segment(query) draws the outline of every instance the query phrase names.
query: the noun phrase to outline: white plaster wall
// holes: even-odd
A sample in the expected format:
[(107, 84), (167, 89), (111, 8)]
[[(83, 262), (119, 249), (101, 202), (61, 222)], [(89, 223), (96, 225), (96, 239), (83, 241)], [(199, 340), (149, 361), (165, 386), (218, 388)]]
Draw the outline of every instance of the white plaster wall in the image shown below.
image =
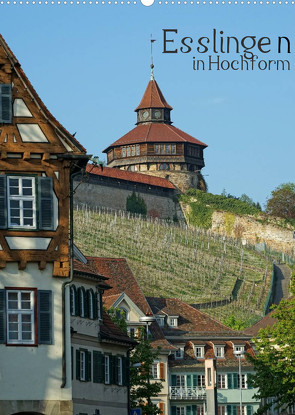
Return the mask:
[[(53, 345), (38, 345), (37, 347), (27, 346), (12, 346), (0, 345), (0, 353), (1, 357), (0, 370), (0, 400), (71, 400), (70, 341), (70, 337), (69, 324), (67, 324), (67, 383), (65, 388), (61, 389), (62, 377), (62, 284), (65, 280), (52, 277), (53, 264), (47, 264), (46, 269), (40, 271), (37, 263), (29, 263), (24, 271), (18, 269), (17, 263), (7, 263), (7, 267), (3, 270), (0, 270), (0, 288), (11, 287), (31, 287), (46, 290), (52, 290), (53, 300)], [(69, 302), (67, 300), (66, 307), (69, 316)]]

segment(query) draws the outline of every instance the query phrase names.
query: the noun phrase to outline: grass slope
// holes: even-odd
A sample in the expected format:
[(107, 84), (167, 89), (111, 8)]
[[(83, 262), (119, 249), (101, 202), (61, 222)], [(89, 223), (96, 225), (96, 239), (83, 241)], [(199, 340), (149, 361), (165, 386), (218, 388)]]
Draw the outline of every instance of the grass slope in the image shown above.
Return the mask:
[[(86, 209), (75, 210), (74, 217), (75, 243), (87, 255), (111, 257), (125, 257), (145, 294), (151, 296), (177, 297), (189, 303), (200, 303), (209, 302), (208, 312), (221, 320), (233, 313), (250, 324), (261, 314), (268, 290), (271, 276), (271, 264), (265, 257), (249, 247), (243, 247), (236, 241), (217, 236), (203, 229), (197, 228), (192, 229), (185, 226), (180, 226), (162, 221), (153, 221), (131, 216), (123, 213), (111, 213), (101, 210), (93, 211)], [(226, 304), (217, 308), (210, 308), (219, 300), (226, 299)], [(230, 303), (229, 298), (234, 294), (235, 301)]]

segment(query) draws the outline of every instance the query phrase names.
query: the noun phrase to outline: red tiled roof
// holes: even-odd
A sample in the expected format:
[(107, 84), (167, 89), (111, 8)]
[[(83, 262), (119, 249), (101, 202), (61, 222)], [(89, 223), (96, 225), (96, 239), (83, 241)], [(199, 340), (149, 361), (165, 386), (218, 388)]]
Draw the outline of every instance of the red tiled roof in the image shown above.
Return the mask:
[(148, 142), (153, 142), (157, 143), (166, 142), (172, 143), (183, 142), (181, 143), (187, 142), (207, 147), (207, 145), (195, 138), (181, 130), (171, 125), (164, 123), (148, 123), (144, 124), (140, 124), (109, 146), (102, 152), (108, 152), (111, 147), (121, 146), (123, 145), (139, 143)]
[(98, 273), (92, 266), (88, 264), (84, 264), (81, 262), (75, 259), (74, 260), (74, 271), (90, 274), (96, 276), (98, 276)]
[(122, 170), (117, 168), (105, 167), (101, 168), (100, 166), (94, 167), (94, 165), (88, 164), (86, 168), (87, 172), (98, 176), (112, 178), (120, 180), (130, 181), (130, 182), (146, 184), (150, 186), (154, 186), (172, 189), (175, 189), (175, 186), (167, 180), (163, 178), (154, 176), (147, 175), (139, 173)]
[(137, 108), (134, 110), (137, 111), (140, 109), (151, 108), (167, 108), (172, 110), (172, 107), (168, 104), (163, 95), (156, 81), (154, 80), (150, 80), (145, 91), (141, 101)]
[(274, 310), (268, 314), (256, 323), (250, 327), (244, 330), (243, 332), (254, 337), (256, 337), (258, 334), (259, 330), (265, 328), (269, 326), (272, 327), (277, 321), (277, 319), (273, 317)]
[(54, 123), (67, 137), (81, 152), (85, 153), (86, 149), (76, 140), (74, 136), (67, 131), (56, 119), (50, 112), (41, 99), (37, 93), (29, 80), (23, 70), (18, 60), (7, 44), (1, 34), (0, 36), (0, 42), (4, 50), (9, 54), (15, 65), (17, 70), (25, 82), (29, 89), (44, 112)]
[(112, 340), (114, 341), (121, 342), (129, 344), (134, 345), (137, 343), (121, 330), (111, 319), (109, 315), (104, 311), (103, 312), (103, 322), (100, 327), (100, 334), (101, 338), (108, 340)]
[(178, 321), (178, 326), (175, 328), (166, 327), (162, 328), (165, 335), (182, 335), (186, 333), (194, 333), (210, 335), (214, 334), (215, 336), (232, 335), (236, 335), (237, 332), (222, 324), (208, 315), (177, 299), (170, 299), (151, 297), (147, 297), (147, 300), (154, 314), (160, 313), (161, 311), (168, 315), (179, 316)]
[(103, 303), (106, 308), (107, 309), (111, 308), (113, 305), (121, 295), (121, 294), (110, 295), (110, 296), (106, 294), (106, 295), (103, 296)]

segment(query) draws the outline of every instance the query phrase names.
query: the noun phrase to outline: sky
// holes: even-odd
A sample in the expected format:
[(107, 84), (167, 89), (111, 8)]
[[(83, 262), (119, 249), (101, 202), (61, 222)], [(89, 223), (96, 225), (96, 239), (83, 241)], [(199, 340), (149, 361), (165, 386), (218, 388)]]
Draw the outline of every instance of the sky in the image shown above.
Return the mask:
[[(153, 44), (154, 71), (156, 79), (168, 103), (174, 108), (171, 117), (174, 125), (209, 145), (204, 154), (206, 167), (202, 170), (211, 193), (219, 194), (224, 190), (237, 197), (244, 193), (263, 206), (273, 190), (282, 183), (295, 182), (294, 173), (295, 142), (294, 136), (295, 94), (295, 5), (292, 1), (272, 4), (247, 2), (210, 4), (170, 1), (159, 4), (159, 0), (149, 7), (142, 5), (140, 1), (121, 4), (102, 2), (63, 4), (0, 3), (1, 21), (1, 33), (21, 64), (23, 69), (41, 98), (53, 115), (72, 133), (76, 132), (76, 137), (88, 152), (104, 160), (103, 150), (134, 127), (137, 118), (134, 110), (140, 101), (150, 77), (150, 38), (157, 39)], [(257, 61), (290, 60), (290, 70), (263, 69), (245, 70), (216, 70), (216, 63), (209, 71), (208, 60), (216, 61), (218, 54), (220, 61), (239, 60), (244, 51), (240, 41), (247, 36), (255, 36), (256, 45), (253, 51), (258, 56)], [(217, 31), (217, 40), (223, 30), (223, 37), (236, 37), (239, 43), (239, 53), (235, 49), (235, 42), (231, 43), (231, 53), (220, 53), (220, 45), (213, 51), (213, 28)], [(181, 40), (184, 36), (192, 38), (192, 52), (181, 53)], [(193, 70), (193, 58), (205, 61), (205, 70)], [(288, 52), (286, 40), (282, 40), (281, 54), (277, 54), (278, 36), (287, 37), (291, 45)], [(207, 37), (209, 41), (207, 53), (198, 43), (200, 37)], [(164, 53), (164, 30), (168, 39), (175, 42), (166, 42), (166, 50), (178, 49), (178, 53)], [(257, 48), (258, 39), (267, 37), (271, 40), (268, 46), (265, 39), (261, 41), (261, 52)], [(253, 40), (246, 38), (244, 47), (250, 47)]]

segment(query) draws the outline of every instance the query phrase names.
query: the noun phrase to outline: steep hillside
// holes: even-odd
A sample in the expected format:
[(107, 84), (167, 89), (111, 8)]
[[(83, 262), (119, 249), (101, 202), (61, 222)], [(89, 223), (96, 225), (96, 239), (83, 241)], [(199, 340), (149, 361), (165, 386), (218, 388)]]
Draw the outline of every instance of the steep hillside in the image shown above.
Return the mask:
[[(151, 296), (159, 296), (176, 297), (193, 304), (207, 303), (210, 308), (206, 311), (211, 312), (221, 319), (232, 313), (245, 319), (250, 323), (261, 315), (270, 284), (272, 264), (264, 255), (258, 253), (250, 247), (244, 247), (232, 239), (222, 237), (200, 228), (191, 228), (171, 223), (141, 219), (122, 213), (112, 213), (101, 210), (95, 211), (85, 209), (75, 211), (75, 243), (88, 255), (111, 257), (126, 257), (145, 294)], [(211, 308), (217, 306), (220, 301), (223, 307)]]

